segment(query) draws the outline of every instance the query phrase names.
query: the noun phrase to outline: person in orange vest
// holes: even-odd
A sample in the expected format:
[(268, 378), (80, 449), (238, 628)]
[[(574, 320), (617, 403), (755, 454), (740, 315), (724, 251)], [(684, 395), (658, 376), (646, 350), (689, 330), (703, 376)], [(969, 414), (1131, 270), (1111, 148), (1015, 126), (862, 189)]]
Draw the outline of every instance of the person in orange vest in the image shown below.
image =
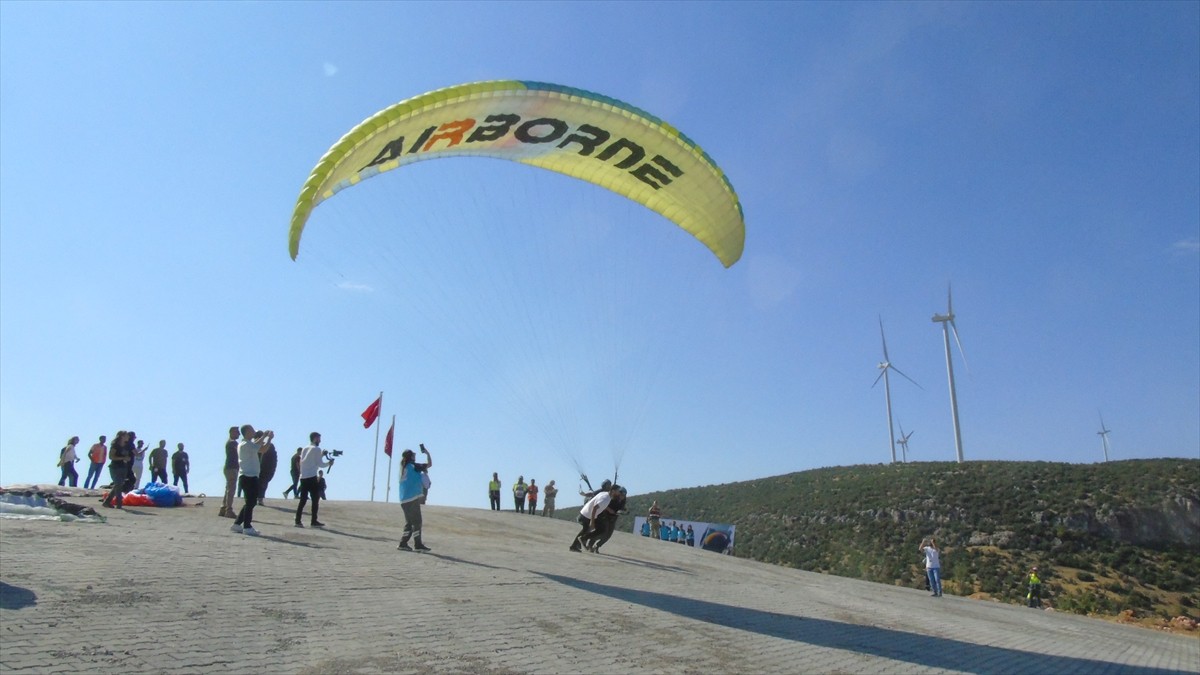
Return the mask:
[(106, 436), (101, 435), (97, 443), (90, 447), (88, 457), (91, 463), (88, 474), (84, 482), (84, 487), (88, 489), (94, 489), (97, 484), (104, 466), (107, 460), (107, 455)]
[(528, 503), (528, 513), (535, 516), (537, 512), (537, 505), (539, 488), (537, 487), (535, 479), (531, 479), (526, 492)]

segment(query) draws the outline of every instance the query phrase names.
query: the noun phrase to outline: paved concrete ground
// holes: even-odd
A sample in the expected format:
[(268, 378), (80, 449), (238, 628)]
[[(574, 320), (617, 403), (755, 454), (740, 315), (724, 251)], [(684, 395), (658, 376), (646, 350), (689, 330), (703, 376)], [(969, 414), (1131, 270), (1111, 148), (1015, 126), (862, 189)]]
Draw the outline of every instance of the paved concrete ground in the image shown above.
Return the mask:
[[(576, 529), (566, 522), (504, 512), (433, 506), (425, 507), (427, 555), (395, 550), (403, 519), (398, 504), (327, 502), (321, 508), (325, 530), (292, 528), (294, 501), (271, 499), (255, 512), (260, 538), (233, 534), (211, 498), (204, 507), (103, 509), (107, 524), (0, 520), (0, 673), (425, 673), (940, 673), (1130, 673), (1163, 675), (1200, 672), (1200, 640), (1087, 618), (953, 597), (933, 598), (921, 591), (796, 571), (618, 534), (599, 555), (566, 551)], [(96, 504), (78, 491), (77, 503)]]

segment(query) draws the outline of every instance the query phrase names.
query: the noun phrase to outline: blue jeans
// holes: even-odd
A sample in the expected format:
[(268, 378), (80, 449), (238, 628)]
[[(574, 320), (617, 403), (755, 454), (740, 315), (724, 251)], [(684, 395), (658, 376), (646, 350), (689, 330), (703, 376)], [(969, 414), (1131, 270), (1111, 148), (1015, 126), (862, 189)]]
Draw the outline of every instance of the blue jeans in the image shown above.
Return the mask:
[(89, 471), (85, 479), (84, 487), (90, 489), (95, 488), (100, 478), (102, 469), (104, 465), (103, 463), (91, 462), (90, 465)]
[(939, 596), (942, 594), (942, 589), (940, 577), (940, 568), (934, 567), (936, 568), (928, 568), (926, 571), (932, 593)]

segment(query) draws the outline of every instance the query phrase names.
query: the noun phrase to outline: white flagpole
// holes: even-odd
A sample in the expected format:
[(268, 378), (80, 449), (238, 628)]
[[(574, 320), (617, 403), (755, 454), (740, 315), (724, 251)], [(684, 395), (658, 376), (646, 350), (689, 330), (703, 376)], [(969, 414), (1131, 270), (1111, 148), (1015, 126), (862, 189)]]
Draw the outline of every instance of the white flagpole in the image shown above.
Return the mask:
[(395, 449), (394, 432), (395, 415), (393, 413), (392, 420), (392, 424), (390, 428), (393, 432), (393, 442), (392, 453), (388, 455), (387, 489), (385, 495), (385, 503), (390, 502), (390, 473)]
[(382, 408), (382, 401), (383, 391), (381, 391), (378, 400), (380, 404), (380, 409), (377, 413), (375, 421), (376, 425), (375, 448), (375, 453), (373, 463), (372, 483), (370, 500), (373, 502), (374, 498), (376, 478), (376, 471), (379, 447), (379, 433), (378, 412), (381, 412)]

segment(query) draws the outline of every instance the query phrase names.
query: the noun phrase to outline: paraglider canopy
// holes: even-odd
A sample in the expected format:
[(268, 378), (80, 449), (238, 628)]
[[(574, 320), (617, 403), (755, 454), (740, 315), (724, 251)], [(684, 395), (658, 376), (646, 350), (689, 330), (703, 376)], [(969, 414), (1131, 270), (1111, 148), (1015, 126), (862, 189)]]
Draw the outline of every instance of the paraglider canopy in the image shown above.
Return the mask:
[(456, 156), (483, 156), (500, 158), (544, 168), (599, 185), (662, 214), (701, 241), (728, 268), (740, 258), (744, 245), (744, 218), (737, 196), (723, 172), (700, 147), (668, 123), (624, 102), (580, 89), (538, 82), (503, 80), (462, 84), (419, 95), (382, 110), (350, 130), (322, 157), (305, 183), (294, 209), (289, 235), (289, 252), (296, 259), (301, 237), (312, 209), (338, 192), (375, 175), (422, 160)]

